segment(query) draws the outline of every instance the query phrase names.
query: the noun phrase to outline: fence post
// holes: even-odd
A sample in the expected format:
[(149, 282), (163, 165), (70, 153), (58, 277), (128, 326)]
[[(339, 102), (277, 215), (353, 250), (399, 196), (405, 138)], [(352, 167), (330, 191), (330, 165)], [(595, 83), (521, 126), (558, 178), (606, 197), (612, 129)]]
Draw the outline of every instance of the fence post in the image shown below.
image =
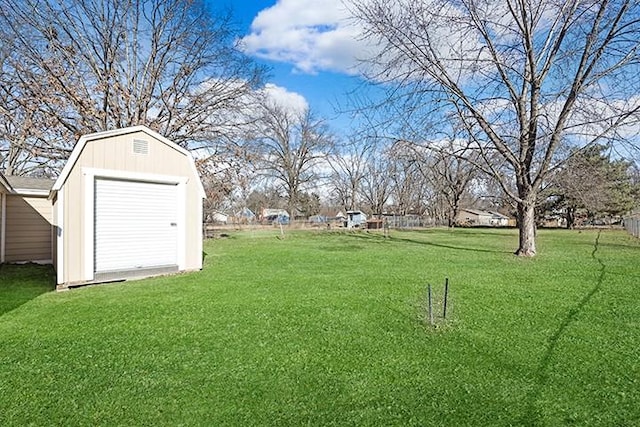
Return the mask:
[(432, 301), (432, 295), (431, 286), (432, 285), (428, 284), (428, 308), (430, 325), (433, 326), (434, 324), (433, 318)]
[(448, 295), (449, 283), (449, 279), (445, 277), (444, 299), (443, 304), (443, 319), (446, 319), (447, 305)]

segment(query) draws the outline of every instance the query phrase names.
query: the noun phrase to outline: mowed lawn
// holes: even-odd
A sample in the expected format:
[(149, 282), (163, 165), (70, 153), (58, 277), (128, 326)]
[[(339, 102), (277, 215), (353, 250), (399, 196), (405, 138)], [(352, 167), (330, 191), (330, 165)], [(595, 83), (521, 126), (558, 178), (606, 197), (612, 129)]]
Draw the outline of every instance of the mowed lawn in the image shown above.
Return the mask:
[[(201, 272), (52, 293), (52, 277), (49, 268), (0, 266), (0, 425), (204, 425), (272, 425), (481, 426), (534, 425), (640, 426), (640, 242), (619, 231), (538, 231), (539, 255), (534, 259), (519, 259), (511, 254), (517, 245), (517, 230), (464, 229), (454, 230), (437, 229), (412, 232), (392, 231), (390, 238), (364, 232), (288, 232), (283, 240), (277, 232), (243, 231), (205, 244), (205, 268)], [(433, 284), (436, 328), (429, 325), (426, 307), (426, 285)], [(447, 320), (441, 318), (444, 278), (451, 280)]]

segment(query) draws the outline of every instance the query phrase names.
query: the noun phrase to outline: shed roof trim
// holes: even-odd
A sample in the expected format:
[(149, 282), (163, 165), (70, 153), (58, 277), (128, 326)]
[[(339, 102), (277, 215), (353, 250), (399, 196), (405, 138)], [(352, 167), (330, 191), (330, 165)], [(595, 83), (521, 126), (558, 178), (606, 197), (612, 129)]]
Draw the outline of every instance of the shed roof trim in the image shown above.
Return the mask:
[(54, 182), (54, 180), (47, 178), (41, 178), (22, 176), (4, 175), (0, 173), (0, 187), (4, 188), (9, 194), (34, 195), (48, 195), (51, 188)]
[(44, 194), (48, 194), (54, 182), (54, 179), (19, 176), (11, 176), (4, 176), (15, 192), (19, 193), (24, 192), (40, 192)]
[(202, 198), (206, 198), (204, 188), (198, 174), (193, 157), (187, 150), (179, 146), (163, 136), (143, 125), (136, 126), (84, 135), (80, 138), (75, 146), (69, 159), (65, 165), (60, 175), (54, 184), (51, 190), (52, 194), (60, 190), (65, 182), (87, 143), (102, 139), (129, 134), (137, 132), (142, 132), (172, 148), (187, 157), (193, 173), (197, 180), (199, 191)]
[(0, 171), (0, 186), (5, 189), (6, 192), (13, 192), (13, 190), (10, 184), (2, 173)]

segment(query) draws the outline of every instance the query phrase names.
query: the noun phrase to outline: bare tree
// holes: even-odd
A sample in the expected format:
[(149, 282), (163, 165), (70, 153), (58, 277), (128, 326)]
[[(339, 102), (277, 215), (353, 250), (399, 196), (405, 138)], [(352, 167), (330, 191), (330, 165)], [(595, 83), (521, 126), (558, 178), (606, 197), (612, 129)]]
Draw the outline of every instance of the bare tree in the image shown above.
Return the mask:
[(387, 155), (388, 165), (388, 172), (391, 186), (390, 191), (390, 207), (396, 215), (406, 215), (410, 213), (423, 213), (424, 204), (425, 197), (428, 193), (428, 183), (423, 173), (423, 163), (424, 159), (418, 154), (416, 150), (404, 141), (400, 141), (393, 144)]
[[(428, 1), (396, 0), (366, 0), (350, 4), (357, 21), (365, 27), (365, 35), (381, 48), (380, 53), (369, 61), (369, 77), (390, 87), (389, 101), (405, 105), (399, 121), (415, 120), (416, 141), (435, 140), (429, 134), (438, 133), (438, 127), (452, 120), (459, 121), (474, 143), (469, 147), (478, 153), (477, 167), (493, 176), (517, 206), (519, 237), (518, 255), (531, 256), (536, 254), (534, 210), (544, 182), (563, 159), (559, 150), (563, 144), (582, 146), (604, 140), (623, 141), (638, 121), (640, 76), (638, 69), (640, 34), (640, 6), (637, 1), (581, 0), (436, 0)], [(435, 128), (419, 127), (428, 118)]]
[(266, 98), (260, 110), (259, 118), (255, 123), (249, 145), (253, 148), (258, 156), (257, 167), (265, 177), (275, 180), (282, 188), (286, 195), (289, 212), (293, 218), (301, 193), (309, 187), (315, 187), (320, 177), (319, 165), (321, 161), (325, 159), (333, 144), (333, 140), (324, 121), (314, 118), (308, 109), (300, 112), (288, 109)]
[(211, 153), (207, 156), (200, 156), (195, 161), (206, 195), (203, 206), (203, 213), (206, 221), (211, 221), (215, 212), (230, 212), (239, 200), (245, 200), (254, 176), (254, 172), (248, 160), (240, 153), (233, 153), (225, 152), (224, 156), (219, 153)]
[(441, 222), (445, 221), (450, 227), (454, 225), (456, 217), (463, 203), (472, 204), (474, 198), (470, 187), (479, 177), (478, 170), (469, 159), (474, 159), (474, 153), (469, 153), (466, 142), (454, 136), (429, 144), (419, 144), (404, 140), (396, 142), (392, 147), (391, 177), (393, 184), (393, 197), (396, 211), (403, 215), (409, 210), (415, 211), (420, 210), (419, 206), (425, 207), (436, 221)]
[(256, 215), (260, 216), (264, 208), (271, 208), (282, 209), (286, 208), (287, 201), (281, 193), (280, 188), (269, 186), (262, 188), (254, 188), (247, 196), (244, 201), (243, 207), (245, 206), (252, 210)]
[(361, 194), (363, 202), (367, 204), (370, 211), (373, 215), (379, 215), (383, 213), (391, 197), (392, 189), (391, 169), (388, 150), (382, 151), (378, 150), (369, 157), (362, 179)]
[(470, 201), (470, 186), (477, 177), (478, 173), (477, 169), (469, 159), (474, 160), (474, 152), (468, 154), (466, 148), (462, 147), (455, 141), (448, 141), (445, 146), (441, 146), (436, 150), (430, 152), (428, 174), (431, 184), (441, 196), (446, 204), (447, 212), (447, 222), (449, 227), (453, 227), (462, 206), (463, 200)]
[(0, 110), (3, 132), (1, 143), (9, 159), (4, 160), (5, 168), (15, 168), (14, 157), (16, 150), (31, 161), (40, 157), (65, 158), (71, 145), (81, 134), (141, 124), (146, 125), (185, 147), (196, 148), (209, 145), (226, 134), (229, 126), (234, 126), (247, 95), (260, 80), (262, 73), (236, 48), (229, 16), (213, 16), (206, 4), (198, 0), (172, 0), (159, 2), (150, 0), (0, 0), (0, 44), (4, 53), (0, 83), (0, 96), (10, 100)]
[(336, 203), (346, 210), (355, 210), (359, 202), (359, 195), (361, 191), (361, 186), (365, 173), (367, 163), (373, 149), (373, 144), (371, 140), (352, 138), (349, 141), (335, 149), (328, 158), (328, 163), (331, 169), (329, 180), (330, 188)]
[[(45, 153), (43, 148), (48, 146), (44, 141), (55, 134), (55, 122), (42, 111), (39, 100), (31, 98), (24, 85), (7, 59), (11, 53), (6, 45), (0, 45), (0, 168), (6, 175), (37, 174), (47, 176), (52, 175), (52, 171), (59, 167), (61, 158), (66, 158), (68, 153), (61, 154), (57, 149)], [(0, 33), (4, 30), (0, 27)]]

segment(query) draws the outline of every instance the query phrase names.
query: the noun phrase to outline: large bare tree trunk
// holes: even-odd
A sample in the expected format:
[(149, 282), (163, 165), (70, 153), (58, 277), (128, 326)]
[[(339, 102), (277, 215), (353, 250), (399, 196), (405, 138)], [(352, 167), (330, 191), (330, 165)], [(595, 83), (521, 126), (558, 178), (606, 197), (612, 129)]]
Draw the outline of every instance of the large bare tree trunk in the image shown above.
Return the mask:
[(535, 215), (535, 202), (527, 201), (517, 203), (519, 236), (519, 246), (515, 254), (521, 256), (534, 256), (536, 252), (535, 236), (536, 232)]

